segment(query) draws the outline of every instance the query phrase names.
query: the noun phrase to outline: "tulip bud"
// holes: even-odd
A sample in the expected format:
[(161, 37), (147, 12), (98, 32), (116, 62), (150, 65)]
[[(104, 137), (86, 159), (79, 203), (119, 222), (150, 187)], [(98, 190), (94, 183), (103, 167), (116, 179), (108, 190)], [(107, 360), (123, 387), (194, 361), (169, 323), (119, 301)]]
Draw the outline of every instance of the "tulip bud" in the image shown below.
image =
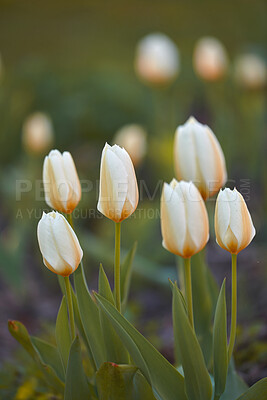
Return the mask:
[(213, 37), (206, 37), (199, 39), (194, 49), (193, 60), (194, 68), (197, 75), (201, 78), (208, 81), (215, 81), (221, 79), (226, 74), (228, 65), (228, 57), (225, 49), (222, 43), (217, 39)]
[(63, 152), (62, 154), (57, 150), (53, 150), (45, 157), (43, 169), (43, 178), (45, 193), (45, 199), (47, 204), (52, 208), (65, 213), (70, 213), (75, 209), (81, 198), (81, 186), (73, 159), (69, 152)]
[(130, 156), (132, 161), (135, 166), (138, 166), (141, 162), (146, 153), (147, 145), (146, 137), (146, 133), (142, 126), (133, 124), (131, 125), (126, 125), (121, 128), (116, 134), (114, 138), (114, 143), (116, 143), (127, 151)]
[(137, 75), (146, 83), (154, 85), (167, 85), (174, 81), (178, 74), (179, 70), (179, 52), (175, 43), (167, 36), (161, 33), (154, 33), (146, 36), (138, 43), (135, 60), (135, 67)]
[(134, 168), (131, 160), (126, 150), (116, 145), (111, 146), (106, 143), (106, 144), (102, 152), (100, 172), (100, 187), (99, 198), (97, 206), (98, 210), (107, 217), (111, 219), (115, 222), (120, 222), (129, 217), (135, 210), (137, 206), (139, 197), (137, 183)]
[(36, 112), (27, 118), (23, 125), (22, 137), (22, 141), (25, 149), (30, 153), (41, 154), (46, 152), (52, 145), (54, 137), (52, 123), (49, 117), (45, 114), (40, 112)]
[(209, 227), (207, 211), (203, 200), (196, 186), (192, 182), (176, 181), (174, 178), (170, 184), (164, 183), (161, 199), (161, 228), (163, 239), (163, 247), (174, 254), (179, 255), (185, 258), (189, 258), (203, 249), (209, 238)]
[(256, 89), (265, 88), (267, 81), (267, 69), (266, 64), (262, 58), (255, 54), (245, 54), (238, 57), (235, 63), (235, 78), (239, 85), (245, 88), (250, 89)]
[(255, 229), (249, 212), (242, 196), (236, 189), (232, 190), (228, 188), (219, 192), (216, 203), (215, 214), (215, 230), (217, 242), (222, 248), (228, 251), (232, 254), (237, 254), (242, 250), (249, 245), (255, 235)]
[(43, 213), (42, 217), (38, 224), (37, 231), (38, 242), (45, 266), (53, 272), (63, 276), (68, 276), (76, 270), (80, 263), (83, 256), (83, 252), (80, 246), (79, 242), (75, 233), (67, 221), (62, 214), (53, 211), (47, 214)]
[(225, 184), (227, 177), (224, 154), (216, 137), (209, 127), (200, 123), (195, 118), (191, 117), (184, 125), (178, 127), (175, 134), (174, 151), (175, 170), (178, 180), (193, 181), (198, 188), (204, 200), (218, 192), (221, 187)]

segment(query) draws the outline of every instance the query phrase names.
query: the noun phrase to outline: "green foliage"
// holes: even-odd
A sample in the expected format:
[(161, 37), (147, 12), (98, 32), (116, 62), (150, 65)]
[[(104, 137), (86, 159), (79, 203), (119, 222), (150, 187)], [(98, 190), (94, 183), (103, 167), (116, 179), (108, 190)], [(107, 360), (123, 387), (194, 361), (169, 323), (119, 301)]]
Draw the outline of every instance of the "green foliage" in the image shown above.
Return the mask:
[(221, 288), (217, 303), (215, 314), (213, 333), (213, 365), (214, 369), (215, 391), (215, 395), (220, 396), (224, 392), (226, 383), (228, 369), (227, 338), (227, 312), (226, 308), (225, 287), (225, 280), (224, 280)]
[(104, 363), (100, 368), (96, 374), (96, 381), (100, 400), (122, 400), (127, 399), (131, 400), (133, 395), (133, 380), (134, 376), (137, 371), (137, 367), (129, 365), (119, 365), (112, 363)]
[(242, 395), (237, 399), (240, 400), (265, 400), (267, 397), (267, 378), (265, 378), (259, 381), (255, 384)]
[(68, 363), (67, 367), (65, 389), (64, 400), (88, 400), (92, 399), (87, 381), (87, 379), (83, 368), (80, 344), (78, 337), (76, 337), (73, 342), (70, 350)]
[[(106, 352), (106, 360), (118, 364), (127, 364), (129, 361), (129, 356), (121, 341), (113, 327), (109, 319), (101, 308), (99, 311), (100, 315), (100, 321), (104, 339)], [(100, 264), (99, 277), (99, 294), (106, 298), (109, 302), (115, 306), (114, 298), (106, 275), (102, 266)]]
[(100, 295), (96, 295), (97, 300), (102, 309), (104, 310), (124, 344), (127, 348), (133, 361), (153, 387), (153, 389), (161, 399), (168, 400), (176, 400), (178, 396), (180, 400), (186, 400), (184, 389), (184, 380), (181, 374), (155, 349), (130, 323), (115, 309), (113, 305)]
[(77, 297), (79, 310), (84, 330), (97, 368), (98, 368), (106, 361), (105, 348), (103, 334), (101, 327), (100, 318), (98, 308), (95, 302), (91, 296), (88, 289), (81, 267), (79, 267), (74, 274), (74, 279), (75, 289)]
[[(51, 360), (49, 365), (45, 363), (38, 352), (35, 348), (27, 331), (23, 324), (17, 321), (8, 321), (8, 327), (11, 334), (24, 348), (29, 354), (33, 359), (39, 367), (46, 378), (48, 384), (55, 390), (61, 394), (64, 390), (64, 384), (56, 374), (51, 364)], [(52, 359), (52, 363), (53, 365), (54, 356)]]
[[(10, 333), (24, 348), (37, 364), (48, 385), (57, 399), (76, 400), (178, 400), (213, 400), (213, 391), (215, 400), (265, 400), (267, 385), (265, 378), (249, 389), (236, 372), (232, 360), (228, 369), (227, 348), (227, 321), (226, 314), (225, 281), (223, 282), (215, 308), (214, 303), (216, 288), (203, 262), (200, 271), (194, 277), (199, 276), (201, 285), (205, 276), (207, 294), (210, 306), (198, 309), (199, 326), (205, 327), (200, 315), (209, 309), (209, 319), (215, 310), (212, 348), (208, 351), (213, 354), (213, 372), (203, 354), (203, 336), (208, 335), (207, 345), (210, 341), (209, 333), (204, 329), (200, 330), (202, 335), (197, 336), (188, 319), (186, 303), (176, 283), (170, 281), (173, 295), (173, 323), (176, 352), (181, 365), (177, 370), (127, 320), (115, 307), (114, 297), (106, 274), (101, 264), (99, 271), (99, 291), (92, 296), (89, 291), (81, 266), (74, 272), (74, 281), (75, 291), (71, 288), (75, 314), (75, 319), (82, 341), (77, 336), (71, 344), (67, 306), (64, 293), (64, 286), (62, 286), (63, 296), (57, 317), (55, 333), (56, 346), (42, 339), (30, 337), (26, 329), (21, 323), (14, 321), (9, 322)], [(122, 266), (122, 292), (126, 307), (132, 267), (136, 244), (128, 254)], [(45, 394), (43, 398), (38, 395), (38, 378), (33, 375), (30, 380), (25, 380), (17, 394), (16, 400), (24, 399), (28, 392), (37, 399), (44, 400), (49, 399)], [(83, 352), (80, 346), (84, 343)], [(208, 324), (207, 315), (204, 319)]]
[(137, 247), (137, 242), (135, 242), (133, 246), (128, 253), (123, 262), (121, 266), (121, 292), (122, 306), (122, 310), (125, 311), (126, 309), (128, 298), (131, 280), (133, 268), (133, 263)]
[(62, 365), (64, 369), (64, 373), (66, 372), (68, 361), (71, 344), (71, 340), (69, 328), (68, 314), (66, 300), (65, 296), (63, 296), (61, 304), (59, 310), (56, 322), (56, 328), (55, 333), (57, 345), (61, 359)]
[(205, 362), (202, 351), (195, 334), (191, 326), (187, 315), (185, 311), (183, 300), (181, 294), (176, 285), (173, 285), (173, 315), (174, 333), (177, 338), (177, 342), (179, 349), (178, 353), (180, 356), (184, 373), (185, 383), (185, 390), (188, 400), (211, 400), (212, 394), (212, 386), (209, 374), (205, 364)]

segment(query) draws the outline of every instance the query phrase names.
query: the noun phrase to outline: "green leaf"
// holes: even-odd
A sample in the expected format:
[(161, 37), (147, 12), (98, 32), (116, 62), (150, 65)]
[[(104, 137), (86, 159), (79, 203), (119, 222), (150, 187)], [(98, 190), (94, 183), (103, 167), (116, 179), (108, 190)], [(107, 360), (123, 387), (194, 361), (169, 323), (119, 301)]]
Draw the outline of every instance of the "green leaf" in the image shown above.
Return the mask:
[(146, 379), (139, 370), (138, 370), (135, 375), (133, 381), (134, 386), (134, 390), (133, 399), (136, 400), (141, 400), (139, 399), (146, 400), (155, 400), (155, 397), (153, 393), (152, 388)]
[(133, 390), (133, 378), (138, 368), (130, 365), (120, 365), (112, 363), (107, 362), (102, 365), (96, 374), (96, 380), (99, 397), (100, 400), (132, 400)]
[(138, 331), (119, 313), (111, 303), (101, 296), (96, 294), (96, 298), (99, 304), (108, 316), (113, 326), (130, 353), (131, 357), (153, 388), (158, 397), (164, 400), (186, 400), (184, 389), (184, 379), (181, 375)]
[(215, 313), (214, 325), (213, 336), (213, 355), (214, 369), (215, 391), (215, 395), (220, 396), (225, 390), (228, 368), (227, 341), (227, 313), (226, 309), (225, 286), (225, 281), (224, 279), (219, 295)]
[(128, 253), (121, 266), (121, 292), (122, 306), (122, 310), (125, 311), (127, 304), (131, 280), (133, 268), (133, 262), (137, 247), (137, 243), (136, 241), (131, 249)]
[(80, 314), (78, 304), (77, 298), (71, 285), (71, 290), (73, 305), (75, 322), (81, 337), (83, 340), (86, 347), (89, 358), (92, 373), (93, 375), (96, 370), (96, 368), (92, 352), (85, 333)]
[[(129, 355), (122, 342), (118, 336), (105, 312), (100, 308), (100, 321), (104, 339), (106, 349), (107, 361), (109, 361), (118, 364), (129, 364)], [(101, 264), (100, 263), (99, 276), (99, 294), (115, 306), (114, 298), (109, 283), (108, 279)]]
[(74, 284), (78, 302), (78, 306), (84, 331), (92, 353), (97, 369), (101, 366), (102, 363), (106, 361), (105, 347), (104, 342), (100, 321), (99, 311), (97, 306), (90, 294), (80, 265), (74, 274)]
[(267, 378), (263, 378), (246, 391), (243, 395), (242, 395), (236, 400), (266, 400), (267, 398)]
[(205, 260), (205, 250), (202, 250), (201, 252), (192, 257), (192, 286), (193, 300), (194, 314), (195, 330), (208, 368), (211, 363), (212, 357), (212, 324), (213, 310), (215, 309), (218, 293), (214, 305), (211, 290), (212, 277)]
[(247, 385), (237, 373), (235, 370), (233, 359), (230, 362), (228, 369), (227, 381), (226, 382), (226, 387), (224, 392), (220, 398), (220, 400), (235, 400), (248, 389)]
[(181, 358), (185, 379), (185, 391), (189, 400), (210, 400), (212, 396), (212, 386), (209, 374), (207, 370), (201, 348), (199, 344), (196, 336), (191, 326), (187, 315), (185, 311), (181, 295), (176, 284), (173, 288), (173, 321), (175, 334), (177, 337), (179, 348), (179, 354)]
[(64, 390), (64, 383), (59, 379), (54, 370), (51, 366), (44, 363), (41, 358), (39, 353), (33, 345), (30, 337), (27, 330), (23, 324), (18, 321), (8, 321), (8, 327), (9, 331), (14, 338), (18, 341), (29, 354), (37, 364), (40, 369), (44, 375), (48, 384), (61, 394)]
[(57, 318), (56, 323), (56, 328), (55, 333), (57, 345), (61, 359), (64, 370), (64, 374), (66, 372), (71, 344), (71, 340), (69, 328), (69, 323), (66, 299), (64, 295), (59, 309)]
[(34, 346), (38, 352), (43, 363), (51, 366), (54, 370), (59, 378), (63, 381), (64, 381), (65, 375), (62, 364), (60, 356), (57, 348), (51, 344), (47, 342), (36, 337), (31, 336), (31, 340)]
[(91, 397), (89, 387), (86, 376), (83, 369), (81, 352), (79, 339), (76, 337), (73, 342), (70, 351), (66, 375), (66, 382), (65, 387), (64, 400), (90, 400)]

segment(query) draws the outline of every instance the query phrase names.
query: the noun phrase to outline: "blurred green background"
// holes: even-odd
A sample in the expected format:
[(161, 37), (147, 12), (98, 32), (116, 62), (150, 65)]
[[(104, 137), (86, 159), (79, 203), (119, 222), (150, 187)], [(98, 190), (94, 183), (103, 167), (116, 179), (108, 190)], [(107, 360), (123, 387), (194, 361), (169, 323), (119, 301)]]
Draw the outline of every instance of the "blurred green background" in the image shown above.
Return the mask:
[[(105, 142), (112, 143), (115, 132), (125, 124), (134, 123), (142, 124), (148, 133), (148, 149), (146, 157), (137, 169), (138, 179), (144, 181), (148, 191), (142, 191), (138, 213), (123, 224), (122, 247), (127, 250), (137, 238), (138, 247), (129, 313), (129, 317), (143, 332), (172, 361), (171, 301), (167, 278), (176, 276), (174, 257), (161, 248), (160, 225), (158, 215), (147, 212), (159, 209), (160, 186), (163, 180), (170, 181), (174, 175), (172, 149), (174, 132), (178, 124), (183, 124), (191, 114), (212, 128), (219, 140), (225, 153), (230, 187), (236, 186), (244, 195), (256, 226), (257, 235), (251, 246), (239, 256), (239, 319), (240, 327), (236, 357), (241, 372), (250, 384), (266, 374), (267, 364), (267, 349), (266, 242), (267, 236), (266, 201), (267, 179), (266, 174), (267, 158), (266, 83), (254, 89), (240, 85), (235, 81), (234, 60), (242, 52), (254, 52), (266, 60), (267, 30), (266, 26), (267, 4), (265, 0), (207, 1), (142, 0), (124, 1), (10, 1), (1, 0), (0, 5), (0, 52), (2, 62), (0, 72), (0, 345), (1, 360), (12, 360), (15, 344), (6, 329), (7, 318), (19, 319), (28, 326), (31, 333), (38, 333), (44, 327), (49, 332), (49, 324), (53, 323), (59, 305), (60, 293), (55, 276), (43, 267), (36, 239), (36, 226), (43, 210), (48, 209), (43, 199), (38, 197), (44, 155), (30, 155), (22, 145), (22, 127), (25, 120), (31, 113), (38, 111), (47, 113), (52, 121), (55, 135), (54, 148), (71, 151), (81, 180), (90, 180), (90, 191), (85, 190), (75, 222), (85, 253), (85, 262), (90, 288), (96, 287), (98, 265), (101, 260), (111, 273), (113, 252), (113, 224), (96, 213), (89, 218), (88, 211), (96, 208), (101, 150)], [(134, 69), (136, 43), (145, 35), (158, 31), (167, 34), (179, 47), (181, 68), (178, 78), (167, 88), (148, 87), (139, 80)], [(192, 61), (193, 50), (197, 39), (207, 35), (215, 36), (225, 45), (230, 61), (228, 71), (224, 79), (214, 82), (202, 81), (194, 71)], [(218, 281), (230, 272), (229, 255), (218, 247), (212, 234), (208, 249), (208, 262)], [(23, 178), (32, 181), (32, 189), (20, 195), (18, 188)], [(25, 371), (15, 371), (17, 382), (24, 381)], [(212, 220), (214, 198), (207, 203)]]

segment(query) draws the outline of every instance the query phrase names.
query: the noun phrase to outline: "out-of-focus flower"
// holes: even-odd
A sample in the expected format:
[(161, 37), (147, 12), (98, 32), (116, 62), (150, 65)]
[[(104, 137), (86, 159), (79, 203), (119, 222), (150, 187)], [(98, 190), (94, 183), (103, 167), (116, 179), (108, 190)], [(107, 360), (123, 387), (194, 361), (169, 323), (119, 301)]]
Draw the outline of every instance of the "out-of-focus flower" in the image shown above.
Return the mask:
[(225, 184), (227, 177), (224, 154), (216, 137), (209, 127), (198, 122), (194, 117), (190, 117), (185, 124), (178, 127), (175, 134), (174, 151), (175, 170), (178, 180), (193, 181), (198, 188), (204, 200), (218, 192), (221, 187)]
[(127, 151), (131, 158), (135, 166), (139, 165), (143, 159), (146, 153), (147, 147), (147, 135), (145, 131), (142, 126), (135, 124), (124, 125), (120, 130), (118, 130), (114, 137), (114, 143), (115, 143), (122, 147)]
[(228, 251), (232, 254), (237, 254), (242, 250), (249, 245), (255, 235), (255, 229), (249, 212), (246, 204), (241, 194), (236, 189), (232, 190), (228, 188), (219, 192), (216, 203), (215, 214), (215, 230), (217, 242), (222, 248)]
[(242, 86), (248, 89), (256, 89), (265, 88), (267, 81), (267, 67), (265, 61), (259, 56), (255, 54), (250, 53), (244, 54), (239, 56), (236, 60), (234, 66), (234, 70), (236, 81)]
[(47, 214), (43, 213), (42, 217), (38, 224), (37, 231), (38, 242), (45, 266), (53, 272), (63, 276), (68, 276), (76, 270), (80, 263), (83, 256), (83, 252), (80, 246), (79, 242), (75, 233), (67, 221), (62, 214), (53, 211)]
[(100, 187), (99, 198), (97, 206), (98, 210), (104, 215), (115, 222), (120, 222), (129, 217), (135, 210), (137, 206), (139, 197), (137, 183), (134, 168), (131, 159), (126, 150), (116, 145), (111, 146), (106, 143), (106, 144), (102, 152), (100, 172)]
[(204, 248), (209, 238), (209, 228), (207, 211), (203, 200), (196, 186), (191, 182), (177, 182), (174, 178), (170, 184), (164, 183), (161, 199), (161, 228), (163, 239), (163, 247), (175, 254), (187, 258), (192, 256)]
[(42, 154), (46, 152), (52, 146), (54, 139), (54, 135), (52, 123), (50, 118), (45, 114), (40, 112), (36, 112), (29, 116), (25, 121), (23, 125), (22, 134), (22, 139), (23, 145), (26, 151), (37, 154)]
[(179, 51), (175, 43), (167, 36), (161, 33), (153, 33), (146, 36), (138, 43), (135, 58), (135, 70), (140, 79), (146, 83), (153, 85), (167, 85), (174, 81), (178, 75), (180, 66)]
[(73, 159), (69, 152), (63, 152), (62, 154), (57, 150), (52, 150), (45, 158), (43, 168), (43, 179), (46, 203), (52, 208), (65, 213), (71, 213), (78, 204), (81, 198), (81, 186)]
[(225, 48), (221, 42), (217, 38), (211, 37), (203, 37), (197, 41), (194, 51), (193, 56), (193, 63), (195, 71), (198, 76), (204, 80), (211, 81), (216, 81), (220, 79), (226, 75), (228, 67), (228, 57)]

